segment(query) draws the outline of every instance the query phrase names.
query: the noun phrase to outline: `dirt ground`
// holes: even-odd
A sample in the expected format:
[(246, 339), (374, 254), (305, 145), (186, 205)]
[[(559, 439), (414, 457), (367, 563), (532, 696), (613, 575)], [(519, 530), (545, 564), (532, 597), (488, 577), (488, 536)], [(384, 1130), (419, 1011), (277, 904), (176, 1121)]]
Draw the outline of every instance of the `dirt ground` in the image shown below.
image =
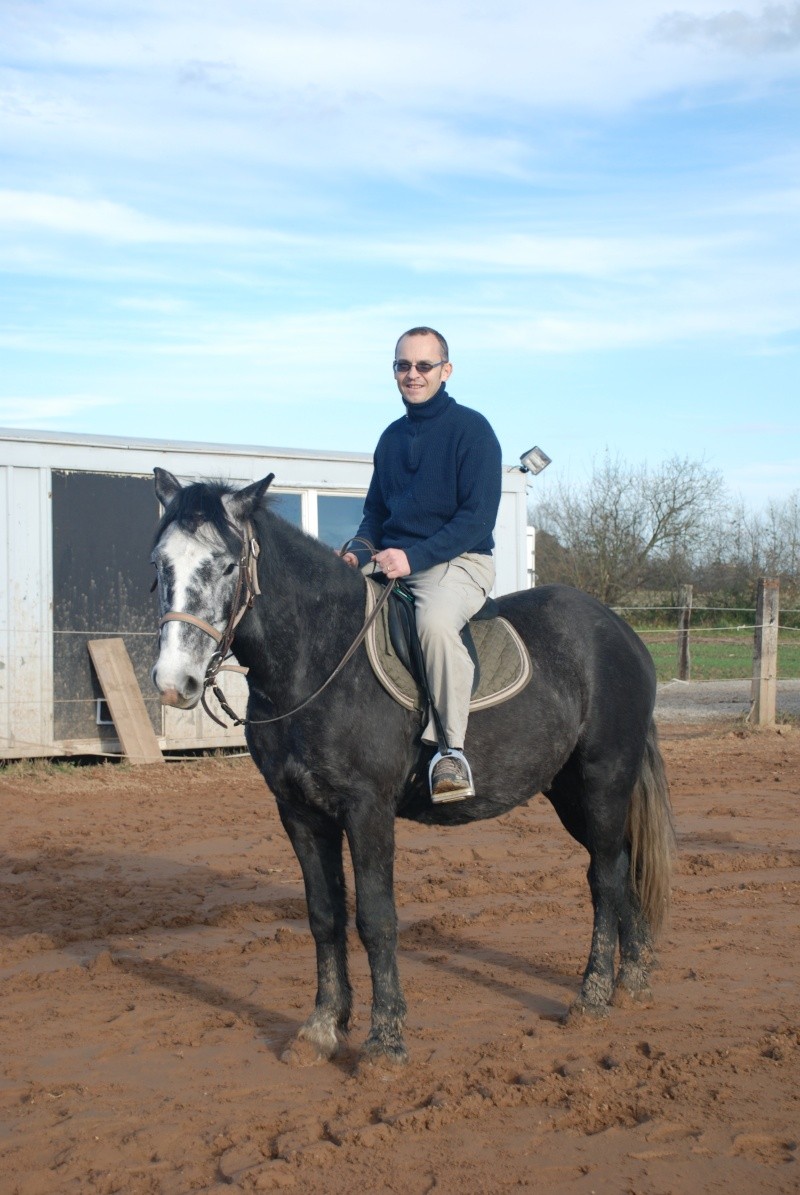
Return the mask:
[(397, 887), (411, 1063), (399, 1072), (358, 1072), (355, 1053), (367, 1030), (369, 993), (364, 954), (354, 936), (351, 950), (358, 1012), (349, 1046), (335, 1062), (308, 1069), (289, 1068), (279, 1056), (314, 1001), (314, 963), (298, 868), (263, 783), (248, 759), (184, 762), (142, 769), (109, 765), (0, 775), (5, 851), (0, 864), (2, 939), (2, 1078), (0, 1082), (0, 1190), (4, 1195), (279, 1190), (338, 1193), (502, 1192), (521, 1189), (565, 1195), (793, 1192), (799, 1189), (800, 992), (798, 988), (800, 729), (789, 726), (755, 732), (728, 724), (663, 726), (679, 839), (671, 920), (661, 942), (653, 1007), (615, 1010), (603, 1022), (563, 1026), (559, 1019), (576, 993), (589, 946), (590, 917), (584, 853), (567, 837), (542, 797), (498, 821), (445, 831), (400, 823)]

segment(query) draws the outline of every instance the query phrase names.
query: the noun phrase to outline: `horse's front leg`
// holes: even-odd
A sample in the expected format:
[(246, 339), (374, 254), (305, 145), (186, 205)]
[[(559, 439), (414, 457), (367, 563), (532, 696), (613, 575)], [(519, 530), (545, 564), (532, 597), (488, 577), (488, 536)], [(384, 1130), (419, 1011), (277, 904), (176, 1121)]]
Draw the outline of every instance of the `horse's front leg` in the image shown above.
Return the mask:
[(310, 817), (305, 810), (302, 815), (289, 806), (279, 803), (280, 816), (302, 868), (310, 927), (316, 946), (318, 986), (314, 1010), (283, 1054), (283, 1060), (294, 1065), (310, 1065), (330, 1059), (338, 1050), (341, 1036), (346, 1035), (352, 1007), (352, 991), (348, 975), (346, 936), (347, 918), (345, 885), (342, 857), (342, 830), (331, 820), (321, 815)]
[(356, 882), (357, 928), (367, 953), (371, 972), (373, 1000), (370, 1032), (361, 1052), (363, 1062), (393, 1065), (405, 1064), (408, 1056), (403, 1036), (406, 1008), (397, 967), (397, 921), (393, 888), (394, 850), (394, 810), (391, 804), (379, 809), (375, 798), (368, 798), (363, 804), (357, 805), (349, 812), (346, 827)]

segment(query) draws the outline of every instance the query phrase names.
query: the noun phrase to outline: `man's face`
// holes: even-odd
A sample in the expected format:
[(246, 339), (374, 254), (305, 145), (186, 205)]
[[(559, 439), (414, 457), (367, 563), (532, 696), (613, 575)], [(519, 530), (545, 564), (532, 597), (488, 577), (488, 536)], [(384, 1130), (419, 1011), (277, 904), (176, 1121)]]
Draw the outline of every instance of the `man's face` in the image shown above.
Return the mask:
[(405, 336), (398, 342), (395, 359), (411, 362), (413, 367), (407, 372), (394, 374), (400, 392), (409, 403), (416, 404), (425, 402), (436, 394), (442, 383), (452, 374), (452, 366), (450, 362), (439, 365), (426, 374), (420, 372), (416, 367), (418, 362), (439, 362), (442, 358), (442, 352), (438, 340), (432, 334)]

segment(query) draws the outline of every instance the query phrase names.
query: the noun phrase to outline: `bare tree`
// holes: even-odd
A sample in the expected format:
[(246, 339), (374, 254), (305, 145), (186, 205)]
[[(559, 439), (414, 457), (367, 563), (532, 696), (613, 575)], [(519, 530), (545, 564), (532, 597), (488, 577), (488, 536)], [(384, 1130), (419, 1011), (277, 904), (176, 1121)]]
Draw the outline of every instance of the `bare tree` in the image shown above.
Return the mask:
[(641, 585), (649, 562), (655, 559), (690, 559), (707, 536), (711, 516), (725, 498), (721, 476), (701, 462), (673, 456), (652, 471), (645, 466), (633, 467), (607, 453), (595, 464), (589, 483), (578, 489), (565, 480), (557, 481), (554, 492), (534, 508), (532, 521), (546, 533), (537, 550), (537, 572), (541, 580), (561, 580), (591, 593), (610, 605), (618, 602)]
[(695, 580), (706, 590), (725, 601), (727, 597), (746, 605), (753, 601), (758, 578), (764, 576), (779, 578), (785, 594), (793, 595), (800, 585), (800, 490), (783, 500), (771, 500), (763, 511), (752, 511), (740, 500), (720, 510), (712, 521), (707, 542), (694, 561)]
[(764, 555), (764, 572), (771, 576), (797, 580), (800, 573), (800, 491), (796, 491), (782, 502), (770, 501), (765, 509), (763, 521)]

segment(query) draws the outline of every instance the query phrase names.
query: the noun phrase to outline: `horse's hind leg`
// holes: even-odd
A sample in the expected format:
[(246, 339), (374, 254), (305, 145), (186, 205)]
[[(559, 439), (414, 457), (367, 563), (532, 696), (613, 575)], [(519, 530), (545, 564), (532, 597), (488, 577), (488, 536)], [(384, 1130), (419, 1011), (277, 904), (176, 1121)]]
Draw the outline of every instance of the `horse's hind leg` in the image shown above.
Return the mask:
[(630, 882), (630, 868), (628, 868), (628, 878), (626, 898), (619, 921), (620, 962), (616, 978), (612, 1002), (620, 1006), (633, 1002), (644, 1005), (649, 1004), (652, 998), (649, 975), (654, 956), (652, 938), (649, 927), (642, 913), (639, 902)]
[(304, 880), (310, 928), (316, 945), (318, 987), (314, 1010), (283, 1054), (283, 1060), (294, 1065), (308, 1065), (328, 1060), (337, 1052), (341, 1036), (347, 1033), (352, 1005), (352, 991), (348, 976), (346, 938), (347, 917), (345, 884), (342, 857), (342, 830), (331, 821), (321, 818), (310, 821), (307, 814), (300, 816), (291, 808), (279, 803), (280, 816), (299, 860)]
[[(645, 1002), (650, 999), (649, 970), (652, 959), (651, 937), (631, 881), (630, 854), (626, 843), (622, 841), (595, 850), (588, 872), (588, 877), (594, 911), (592, 945), (579, 996), (570, 1012), (604, 1015), (610, 1003), (623, 1004), (630, 1000)], [(620, 948), (619, 968), (615, 978), (614, 963), (617, 941)]]
[(630, 856), (625, 836), (628, 800), (627, 795), (634, 780), (617, 772), (610, 773), (600, 764), (589, 764), (574, 758), (558, 777), (548, 795), (566, 828), (590, 852), (590, 865), (587, 873), (594, 915), (591, 947), (579, 994), (569, 1011), (568, 1017), (583, 1014), (601, 1016), (605, 1014), (615, 992), (615, 959), (618, 940), (621, 948), (621, 969), (617, 982), (631, 992), (635, 986), (643, 992), (647, 987), (647, 948), (649, 940), (630, 879)]
[(594, 916), (591, 948), (579, 995), (569, 1011), (570, 1016), (580, 1013), (603, 1015), (607, 1010), (614, 989), (614, 963), (619, 930), (619, 901), (624, 887), (626, 862), (623, 854), (596, 850), (593, 854), (587, 875), (593, 904)]

